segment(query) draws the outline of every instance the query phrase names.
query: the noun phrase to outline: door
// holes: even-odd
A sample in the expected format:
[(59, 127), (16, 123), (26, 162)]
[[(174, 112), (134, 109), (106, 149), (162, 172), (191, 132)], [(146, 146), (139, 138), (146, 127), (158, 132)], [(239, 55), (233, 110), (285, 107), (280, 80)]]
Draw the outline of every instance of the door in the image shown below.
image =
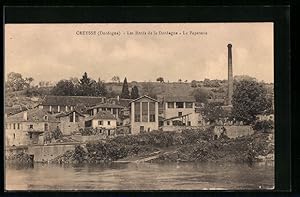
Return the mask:
[(143, 133), (144, 131), (144, 126), (140, 126), (140, 133)]

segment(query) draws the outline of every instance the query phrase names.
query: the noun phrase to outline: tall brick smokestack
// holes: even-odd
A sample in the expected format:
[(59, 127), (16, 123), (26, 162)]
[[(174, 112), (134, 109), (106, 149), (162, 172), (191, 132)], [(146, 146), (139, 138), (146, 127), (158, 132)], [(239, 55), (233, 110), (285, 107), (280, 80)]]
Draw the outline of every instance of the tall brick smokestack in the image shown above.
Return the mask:
[(228, 105), (232, 105), (232, 101), (233, 89), (233, 79), (232, 62), (232, 45), (230, 44), (227, 45), (228, 49)]

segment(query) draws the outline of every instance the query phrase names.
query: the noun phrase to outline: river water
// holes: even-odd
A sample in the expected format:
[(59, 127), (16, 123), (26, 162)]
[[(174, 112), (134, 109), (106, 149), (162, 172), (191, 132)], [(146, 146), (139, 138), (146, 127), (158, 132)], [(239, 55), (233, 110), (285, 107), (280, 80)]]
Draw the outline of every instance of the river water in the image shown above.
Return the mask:
[(156, 164), (152, 163), (126, 164), (108, 164), (86, 165), (77, 166), (71, 165), (41, 164), (35, 163), (33, 167), (26, 168), (18, 166), (6, 166), (5, 177), (6, 190), (186, 190), (231, 189), (235, 190), (248, 189), (272, 189), (274, 184), (274, 164), (273, 163), (257, 163), (252, 165), (229, 163), (224, 164), (208, 163), (170, 163)]

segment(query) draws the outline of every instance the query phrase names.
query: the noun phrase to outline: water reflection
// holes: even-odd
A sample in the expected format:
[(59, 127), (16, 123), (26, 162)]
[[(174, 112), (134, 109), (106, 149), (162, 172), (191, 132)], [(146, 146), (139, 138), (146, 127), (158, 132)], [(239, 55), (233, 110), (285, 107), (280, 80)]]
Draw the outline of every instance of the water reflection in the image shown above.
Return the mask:
[(36, 164), (30, 168), (20, 168), (12, 165), (6, 166), (6, 189), (13, 190), (108, 190), (165, 190), (194, 189), (192, 190), (211, 189), (265, 189), (272, 188), (274, 184), (274, 165), (268, 164), (256, 163), (250, 166), (246, 164), (224, 163), (163, 163), (159, 164), (151, 163), (129, 164), (110, 163), (103, 163), (99, 164), (85, 164), (81, 165), (61, 164)]

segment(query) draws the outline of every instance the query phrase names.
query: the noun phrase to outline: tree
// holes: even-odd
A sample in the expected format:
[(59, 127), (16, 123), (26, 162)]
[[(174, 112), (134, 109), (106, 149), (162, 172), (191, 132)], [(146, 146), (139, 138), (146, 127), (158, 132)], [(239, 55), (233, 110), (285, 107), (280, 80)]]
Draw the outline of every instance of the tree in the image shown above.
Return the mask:
[(125, 77), (123, 84), (121, 95), (120, 97), (122, 98), (129, 99), (130, 98), (129, 91), (128, 87), (127, 78)]
[(51, 94), (59, 96), (74, 96), (75, 94), (75, 90), (76, 92), (75, 88), (74, 83), (73, 85), (72, 81), (68, 80), (60, 80), (54, 87), (51, 92)]
[(52, 131), (52, 135), (54, 139), (61, 139), (63, 135), (59, 127), (56, 128), (56, 129)]
[(139, 91), (137, 86), (134, 86), (131, 91), (131, 99), (134, 99), (139, 98)]
[(25, 83), (26, 81), (25, 86), (27, 88), (29, 88), (31, 84), (34, 80), (32, 77), (27, 77), (29, 78), (25, 78)]
[(159, 77), (155, 80), (161, 83), (165, 82), (164, 81), (163, 77)]
[(92, 78), (89, 78), (86, 72), (85, 72), (81, 79), (79, 80), (79, 84), (78, 93), (76, 93), (80, 96), (92, 96), (96, 93), (94, 93), (95, 87), (94, 89), (96, 81), (91, 79)]
[[(9, 74), (8, 72), (7, 78), (7, 82), (6, 82), (8, 90), (13, 91), (18, 91), (22, 90), (27, 87), (29, 87), (28, 83), (29, 82), (24, 79), (23, 79), (21, 74), (20, 73), (10, 72)], [(31, 78), (33, 82), (33, 78), (30, 77), (30, 80)]]
[(192, 93), (192, 94), (194, 97), (196, 101), (196, 102), (203, 103), (207, 103), (208, 92), (204, 89), (200, 88), (195, 89)]
[(120, 83), (120, 79), (119, 76), (113, 76), (111, 80), (114, 82)]
[(93, 96), (106, 96), (107, 94), (107, 90), (104, 82), (99, 79), (101, 78), (98, 78), (98, 82), (97, 83), (93, 83), (94, 89), (95, 87), (94, 94)]
[(234, 89), (232, 101), (233, 108), (232, 113), (233, 111), (233, 117), (234, 117), (238, 120), (245, 121), (243, 122), (249, 123), (253, 123), (256, 118), (256, 115), (264, 113), (264, 112), (269, 110), (272, 106), (272, 104), (271, 100), (267, 98), (267, 91), (263, 84), (259, 83), (255, 80), (243, 80), (239, 81), (235, 81), (234, 84)]
[(197, 86), (197, 81), (196, 80), (192, 80), (191, 82), (191, 86), (192, 88), (196, 88)]
[(221, 118), (231, 117), (230, 116), (230, 114), (223, 109), (219, 103), (207, 103), (204, 108), (203, 110), (204, 116), (207, 122), (208, 121), (213, 122), (218, 119)]

